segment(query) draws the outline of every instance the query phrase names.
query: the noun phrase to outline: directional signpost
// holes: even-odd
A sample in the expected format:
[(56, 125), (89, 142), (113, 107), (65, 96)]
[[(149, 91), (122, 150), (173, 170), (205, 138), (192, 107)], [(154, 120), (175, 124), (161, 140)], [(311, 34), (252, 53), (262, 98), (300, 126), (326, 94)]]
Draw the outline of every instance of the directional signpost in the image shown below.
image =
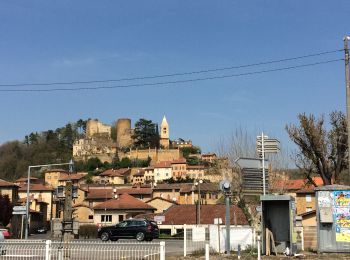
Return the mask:
[(278, 148), (279, 142), (277, 139), (269, 139), (267, 135), (266, 137), (262, 131), (261, 136), (257, 136), (256, 144), (257, 146), (257, 151), (262, 161), (263, 181), (263, 195), (267, 194), (266, 193), (266, 186), (265, 165), (265, 153), (277, 153), (279, 150), (279, 146)]

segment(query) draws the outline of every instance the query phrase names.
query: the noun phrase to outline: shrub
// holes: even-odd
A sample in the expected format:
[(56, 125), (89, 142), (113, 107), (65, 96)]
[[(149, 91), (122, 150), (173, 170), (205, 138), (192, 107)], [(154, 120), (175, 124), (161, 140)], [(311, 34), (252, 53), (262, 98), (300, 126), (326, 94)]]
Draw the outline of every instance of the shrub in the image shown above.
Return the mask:
[(86, 239), (91, 238), (97, 238), (98, 228), (96, 225), (81, 225), (79, 228), (79, 237)]

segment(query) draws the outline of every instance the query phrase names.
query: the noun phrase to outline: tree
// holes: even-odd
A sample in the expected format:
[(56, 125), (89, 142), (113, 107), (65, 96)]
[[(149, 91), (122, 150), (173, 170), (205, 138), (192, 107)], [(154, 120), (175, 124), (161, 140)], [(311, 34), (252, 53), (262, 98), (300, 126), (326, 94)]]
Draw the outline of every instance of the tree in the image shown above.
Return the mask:
[(132, 137), (134, 140), (134, 146), (141, 149), (158, 147), (159, 142), (159, 138), (157, 130), (157, 125), (150, 120), (142, 119), (141, 119), (135, 123), (134, 133)]
[(299, 168), (303, 170), (307, 178), (311, 180), (312, 174), (320, 175), (325, 185), (339, 182), (340, 172), (347, 167), (347, 125), (345, 115), (341, 112), (335, 112), (330, 113), (330, 131), (325, 128), (324, 115), (316, 119), (314, 115), (298, 114), (299, 125), (290, 124), (285, 127), (292, 141), (298, 146), (299, 150), (296, 156), (296, 162)]
[(13, 206), (9, 199), (8, 195), (1, 195), (0, 193), (0, 223), (6, 227), (9, 223), (11, 219)]

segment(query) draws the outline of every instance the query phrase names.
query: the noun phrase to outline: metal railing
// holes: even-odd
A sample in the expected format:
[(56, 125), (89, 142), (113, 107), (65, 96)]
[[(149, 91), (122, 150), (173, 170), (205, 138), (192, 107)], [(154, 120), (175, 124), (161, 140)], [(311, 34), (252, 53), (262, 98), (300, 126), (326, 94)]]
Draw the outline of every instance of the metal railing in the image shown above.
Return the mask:
[(71, 259), (98, 260), (121, 259), (140, 259), (161, 260), (165, 260), (165, 242), (123, 242), (77, 241), (73, 241), (66, 243), (48, 240), (6, 240), (4, 243), (0, 244), (0, 259), (22, 259), (55, 260)]

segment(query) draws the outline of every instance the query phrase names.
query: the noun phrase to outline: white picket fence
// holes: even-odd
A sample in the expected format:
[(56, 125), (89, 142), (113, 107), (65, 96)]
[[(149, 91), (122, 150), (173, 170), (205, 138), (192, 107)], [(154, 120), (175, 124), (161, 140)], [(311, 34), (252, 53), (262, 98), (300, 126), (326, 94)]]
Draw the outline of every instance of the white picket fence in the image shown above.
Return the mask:
[(4, 243), (0, 244), (0, 259), (20, 259), (57, 260), (69, 259), (100, 260), (123, 259), (128, 259), (132, 260), (140, 259), (161, 260), (165, 260), (165, 242), (119, 242), (81, 241), (74, 241), (66, 243), (48, 240), (6, 240)]

